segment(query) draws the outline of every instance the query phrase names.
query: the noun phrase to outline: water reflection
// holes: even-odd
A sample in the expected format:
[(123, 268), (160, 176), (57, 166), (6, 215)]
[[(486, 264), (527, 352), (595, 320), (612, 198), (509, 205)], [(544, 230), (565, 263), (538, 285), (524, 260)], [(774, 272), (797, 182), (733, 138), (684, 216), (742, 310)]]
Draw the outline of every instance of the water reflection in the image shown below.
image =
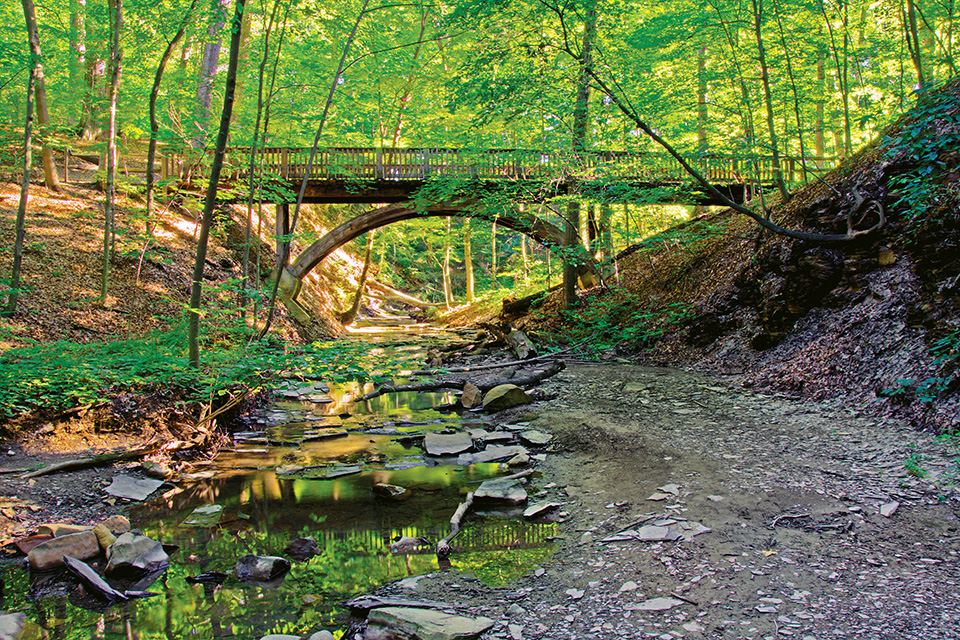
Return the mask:
[[(149, 536), (180, 547), (169, 568), (150, 589), (158, 596), (103, 610), (78, 584), (76, 579), (63, 573), (31, 575), (15, 566), (0, 566), (7, 610), (25, 610), (31, 619), (24, 638), (257, 638), (270, 633), (308, 634), (323, 628), (337, 628), (347, 615), (341, 602), (395, 579), (439, 570), (432, 544), (448, 532), (449, 519), (464, 494), (485, 479), (502, 474), (497, 464), (455, 466), (454, 461), (425, 458), (417, 440), (429, 431), (466, 426), (461, 418), (443, 407), (452, 401), (450, 394), (395, 394), (360, 403), (355, 400), (372, 387), (347, 384), (334, 386), (312, 400), (284, 399), (264, 410), (250, 429), (208, 464), (196, 468), (190, 479), (131, 512), (131, 520)], [(450, 559), (453, 568), (467, 571), (492, 584), (504, 584), (536, 568), (551, 551), (556, 524), (533, 524), (511, 517), (482, 517), (468, 516)], [(210, 571), (229, 572), (244, 554), (281, 555), (295, 537), (315, 537), (322, 553), (306, 561), (296, 562), (284, 580), (274, 585), (248, 585), (229, 577), (222, 583), (191, 584), (187, 579)], [(409, 488), (409, 498), (399, 502), (373, 494), (377, 482)], [(404, 536), (423, 537), (433, 542), (395, 555), (389, 543)], [(205, 526), (184, 526), (198, 507), (217, 505), (219, 509)], [(416, 353), (422, 345), (410, 343), (391, 348), (402, 354)]]

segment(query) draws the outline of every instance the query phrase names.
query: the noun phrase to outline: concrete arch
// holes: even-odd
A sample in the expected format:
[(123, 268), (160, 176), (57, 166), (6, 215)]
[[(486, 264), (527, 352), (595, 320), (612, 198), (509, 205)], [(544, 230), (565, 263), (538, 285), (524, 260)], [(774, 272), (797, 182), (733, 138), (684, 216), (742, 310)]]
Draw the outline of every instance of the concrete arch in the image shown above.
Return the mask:
[[(506, 215), (494, 215), (469, 210), (464, 204), (448, 203), (419, 208), (410, 202), (387, 205), (361, 214), (331, 230), (301, 253), (293, 263), (285, 268), (285, 276), (295, 278), (297, 282), (291, 284), (298, 289), (299, 281), (327, 256), (341, 246), (371, 230), (397, 222), (423, 217), (441, 217), (450, 216), (484, 219), (526, 235), (552, 250), (563, 245), (563, 231), (551, 224), (532, 215), (516, 212)], [(596, 262), (584, 251), (586, 267), (581, 270), (596, 274)]]

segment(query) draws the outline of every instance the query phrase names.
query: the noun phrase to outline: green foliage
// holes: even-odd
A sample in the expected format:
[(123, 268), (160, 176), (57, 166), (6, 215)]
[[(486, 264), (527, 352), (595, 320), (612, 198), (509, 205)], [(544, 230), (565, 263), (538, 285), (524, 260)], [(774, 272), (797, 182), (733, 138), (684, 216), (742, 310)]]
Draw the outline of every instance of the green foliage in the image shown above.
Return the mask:
[(913, 451), (908, 454), (903, 466), (906, 468), (908, 474), (917, 478), (925, 478), (928, 474), (923, 465), (924, 459), (923, 455), (917, 451)]
[(640, 298), (625, 290), (613, 289), (607, 293), (594, 299), (579, 309), (561, 312), (567, 317), (572, 342), (582, 342), (586, 350), (596, 355), (609, 349), (642, 349), (651, 347), (664, 334), (680, 328), (691, 312), (684, 304), (673, 303), (651, 308)]
[(916, 231), (920, 223), (940, 210), (935, 200), (939, 191), (943, 189), (941, 182), (949, 169), (948, 164), (949, 158), (960, 145), (960, 108), (952, 91), (940, 91), (922, 95), (914, 108), (909, 111), (902, 127), (885, 137), (883, 142), (893, 154), (902, 155), (911, 168), (894, 176), (890, 179), (890, 188), (898, 196), (893, 206), (902, 211), (908, 223), (908, 231)]
[(185, 402), (205, 402), (239, 389), (258, 389), (277, 382), (280, 372), (288, 371), (333, 382), (380, 379), (368, 373), (376, 370), (388, 376), (391, 368), (386, 362), (371, 355), (366, 345), (350, 342), (317, 343), (291, 349), (269, 342), (250, 342), (248, 333), (241, 328), (223, 326), (200, 369), (189, 367), (186, 350), (186, 326), (179, 325), (169, 331), (153, 333), (142, 338), (109, 343), (77, 344), (63, 341), (35, 345), (9, 351), (0, 356), (0, 416), (8, 418), (30, 411), (58, 411), (81, 405), (111, 400), (121, 393), (164, 391)]

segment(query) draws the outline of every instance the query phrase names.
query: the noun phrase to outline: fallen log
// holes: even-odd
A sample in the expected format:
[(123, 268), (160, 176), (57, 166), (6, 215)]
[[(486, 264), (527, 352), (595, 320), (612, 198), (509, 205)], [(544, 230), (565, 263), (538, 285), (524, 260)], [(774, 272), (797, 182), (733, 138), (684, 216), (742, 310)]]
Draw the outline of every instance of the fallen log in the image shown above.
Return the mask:
[(473, 504), (474, 496), (474, 492), (469, 492), (464, 502), (460, 504), (450, 520), (451, 532), (437, 543), (437, 557), (442, 560), (448, 558), (450, 551), (449, 543), (461, 532), (460, 522)]
[[(423, 392), (428, 391), (437, 391), (445, 389), (461, 389), (465, 381), (461, 380), (441, 380), (418, 384), (384, 385), (371, 392), (357, 398), (357, 401), (363, 401), (378, 397), (386, 393), (409, 391)], [(566, 367), (565, 362), (561, 360), (555, 362), (547, 369), (526, 377), (501, 380), (491, 383), (477, 385), (484, 393), (502, 384), (513, 384), (520, 387), (531, 386), (560, 372)]]
[(537, 356), (537, 348), (525, 333), (521, 330), (516, 328), (511, 325), (511, 330), (506, 336), (506, 340), (508, 344), (520, 360), (525, 360)]
[(157, 442), (133, 450), (117, 451), (79, 459), (70, 460), (58, 463), (19, 476), (24, 479), (33, 478), (66, 471), (82, 469), (127, 460), (144, 457), (160, 450), (164, 446)]

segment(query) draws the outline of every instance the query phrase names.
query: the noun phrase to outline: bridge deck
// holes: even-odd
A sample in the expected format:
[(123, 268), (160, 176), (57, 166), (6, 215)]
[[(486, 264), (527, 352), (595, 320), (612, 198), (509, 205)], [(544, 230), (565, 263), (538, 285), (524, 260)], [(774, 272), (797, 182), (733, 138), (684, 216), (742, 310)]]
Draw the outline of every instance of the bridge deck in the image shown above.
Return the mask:
[[(641, 188), (687, 184), (692, 181), (678, 162), (667, 154), (598, 151), (581, 154), (514, 149), (500, 150), (475, 150), (440, 148), (379, 148), (337, 147), (319, 149), (314, 160), (305, 200), (309, 202), (395, 202), (406, 200), (429, 179), (440, 177), (478, 179), (484, 181), (525, 181), (550, 183), (556, 193), (565, 193), (571, 180), (586, 182), (612, 179)], [(745, 183), (773, 184), (776, 166), (770, 157), (747, 158), (709, 155), (692, 160), (692, 164), (710, 181), (737, 199), (742, 199)], [(298, 190), (309, 162), (310, 148), (269, 147), (257, 151), (255, 172), (263, 171), (264, 179), (273, 185)], [(161, 159), (161, 176), (188, 185), (199, 185), (208, 181), (210, 154), (201, 151), (194, 154), (164, 154)], [(250, 148), (234, 147), (227, 150), (221, 177), (222, 184), (241, 190), (249, 181)], [(783, 157), (779, 165), (787, 183), (796, 183), (804, 178), (804, 165), (797, 157)], [(809, 158), (805, 164), (808, 171), (820, 171), (833, 168), (837, 162), (831, 158)]]

